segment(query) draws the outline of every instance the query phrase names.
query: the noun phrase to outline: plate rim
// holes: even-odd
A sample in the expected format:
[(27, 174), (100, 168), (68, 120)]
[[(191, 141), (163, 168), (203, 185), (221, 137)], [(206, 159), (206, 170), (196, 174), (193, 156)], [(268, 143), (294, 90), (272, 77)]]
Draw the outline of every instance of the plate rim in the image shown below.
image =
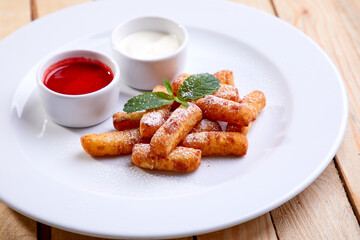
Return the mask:
[[(286, 196), (281, 198), (274, 203), (269, 203), (269, 206), (266, 207), (250, 215), (240, 222), (247, 221), (262, 214), (269, 210), (270, 205), (272, 210), (292, 198), (303, 190), (313, 182), (324, 170), (328, 165), (332, 159), (340, 145), (344, 136), (346, 127), (349, 108), (345, 86), (341, 76), (335, 65), (327, 54), (315, 42), (302, 32), (291, 25), (271, 15), (249, 7), (236, 3), (231, 3), (227, 2), (226, 4), (232, 4), (237, 6), (239, 5), (243, 7), (248, 8), (252, 11), (270, 16), (279, 22), (284, 23), (297, 31), (307, 38), (312, 45), (316, 47), (334, 71), (341, 87), (340, 91), (343, 98), (344, 106), (343, 104), (344, 113), (342, 117), (342, 123), (340, 127), (340, 131), (337, 136), (336, 140), (334, 141), (332, 149), (329, 150), (326, 159), (328, 160), (323, 160), (321, 165), (305, 180), (295, 189)], [(49, 222), (35, 216), (29, 214), (20, 207), (14, 205), (4, 197), (0, 196), (2, 201), (17, 211), (31, 218), (44, 223), (49, 224)], [(234, 220), (231, 225), (221, 226), (217, 228), (206, 229), (202, 231), (197, 231), (196, 234), (209, 232), (210, 231), (214, 231), (239, 224), (239, 221)], [(78, 231), (77, 229), (65, 228), (55, 223), (51, 223), (50, 225), (63, 229), (83, 234), (90, 235), (89, 232)], [(58, 11), (64, 13), (68, 11), (68, 9), (81, 8), (86, 5), (95, 4), (95, 2), (91, 2), (78, 5), (74, 7), (68, 8)], [(18, 34), (22, 32), (24, 27), (23, 27), (8, 36), (0, 42), (0, 46), (11, 38), (14, 34)], [(169, 234), (161, 236), (154, 236), (163, 238), (172, 237), (180, 237), (187, 236), (190, 234), (187, 233), (183, 235), (176, 234), (174, 235)], [(45, 21), (47, 17), (57, 16), (59, 12), (56, 12), (47, 16), (43, 17), (41, 21)], [(102, 236), (111, 237), (113, 236), (101, 235), (103, 234), (90, 233), (93, 236)], [(223, 5), (226, 2), (220, 1), (212, 1)], [(37, 24), (37, 21), (27, 24), (32, 25)], [(121, 236), (124, 237), (128, 237), (133, 238), (138, 236)], [(142, 239), (150, 236), (140, 236)]]

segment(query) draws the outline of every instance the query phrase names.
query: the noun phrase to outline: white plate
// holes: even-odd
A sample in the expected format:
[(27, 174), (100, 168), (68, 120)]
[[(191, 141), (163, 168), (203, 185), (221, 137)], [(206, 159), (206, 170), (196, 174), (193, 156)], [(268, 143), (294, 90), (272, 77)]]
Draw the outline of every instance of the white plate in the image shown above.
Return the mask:
[[(2, 200), (14, 209), (38, 221), (78, 233), (107, 237), (146, 238), (168, 238), (199, 234), (232, 226), (256, 217), (278, 206), (293, 197), (310, 184), (326, 167), (340, 145), (345, 129), (348, 108), (343, 82), (333, 63), (317, 45), (302, 33), (279, 19), (251, 8), (226, 1), (196, 1), (137, 0), (133, 1), (101, 1), (88, 3), (60, 11), (35, 21), (9, 36), (0, 43), (1, 114), (0, 127), (1, 132), (0, 195)], [(84, 48), (96, 50), (110, 54), (109, 32), (119, 23), (127, 18), (143, 15), (159, 15), (172, 18), (182, 23), (188, 28), (190, 35), (189, 53), (186, 71), (191, 73), (212, 72), (222, 69), (234, 70), (237, 85), (242, 95), (256, 89), (263, 91), (267, 98), (267, 105), (248, 134), (249, 146), (248, 154), (243, 158), (227, 157), (204, 158), (200, 168), (192, 174), (178, 174), (140, 169), (130, 164), (130, 156), (101, 159), (94, 159), (83, 152), (79, 140), (80, 136), (88, 133), (112, 130), (111, 119), (95, 127), (82, 129), (72, 129), (59, 126), (48, 120), (41, 105), (35, 88), (34, 71), (37, 62), (50, 52), (73, 48)], [(132, 93), (124, 87), (119, 106), (119, 110)]]

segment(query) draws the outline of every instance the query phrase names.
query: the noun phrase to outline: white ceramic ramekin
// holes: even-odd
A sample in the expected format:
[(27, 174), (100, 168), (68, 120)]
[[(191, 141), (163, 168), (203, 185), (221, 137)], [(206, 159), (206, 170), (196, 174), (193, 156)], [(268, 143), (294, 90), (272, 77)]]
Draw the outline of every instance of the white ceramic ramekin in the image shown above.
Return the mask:
[[(118, 66), (115, 61), (105, 55), (97, 52), (86, 50), (72, 50), (70, 51), (53, 54), (44, 58), (41, 62), (38, 68), (36, 77), (39, 93), (44, 107), (51, 120), (61, 125), (69, 127), (88, 127), (99, 123), (103, 121), (113, 114), (119, 98), (120, 78), (120, 71)], [(91, 93), (78, 95), (70, 95), (58, 93), (47, 88), (44, 84), (44, 75), (49, 67), (54, 64), (65, 59), (77, 57), (99, 61), (108, 66), (112, 71), (114, 76), (112, 81), (108, 85), (101, 89)]]
[[(152, 90), (155, 86), (163, 84), (163, 78), (166, 78), (171, 81), (182, 72), (185, 64), (188, 39), (188, 34), (185, 28), (177, 22), (166, 18), (154, 16), (145, 16), (147, 17), (142, 17), (131, 19), (120, 24), (114, 29), (111, 35), (111, 43), (113, 56), (119, 65), (122, 72), (122, 78), (125, 83), (131, 87), (142, 90)], [(118, 47), (121, 41), (127, 36), (140, 31), (158, 31), (173, 34), (178, 38), (181, 43), (180, 47), (172, 54), (160, 58), (148, 59), (140, 59), (128, 56), (122, 52)]]

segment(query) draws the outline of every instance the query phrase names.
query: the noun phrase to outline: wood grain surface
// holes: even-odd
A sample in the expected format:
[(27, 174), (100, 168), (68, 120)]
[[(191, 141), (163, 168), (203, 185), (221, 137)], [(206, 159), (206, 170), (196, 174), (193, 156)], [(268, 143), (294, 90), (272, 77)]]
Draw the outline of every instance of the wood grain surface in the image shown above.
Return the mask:
[(320, 177), (309, 187), (296, 197), (271, 212), (271, 213), (277, 233), (280, 239), (360, 239), (360, 229), (354, 214), (346, 196), (343, 186), (333, 162), (332, 162)]
[(342, 9), (339, 11), (339, 18), (350, 36), (345, 40), (352, 40), (352, 47), (347, 48), (345, 44), (343, 59), (339, 59), (339, 61), (345, 61), (345, 56), (349, 63), (349, 67), (342, 71), (351, 72), (351, 76), (344, 78), (348, 85), (349, 102), (351, 102), (350, 111), (350, 117), (344, 140), (337, 154), (336, 159), (339, 169), (350, 199), (353, 205), (358, 221), (360, 221), (360, 140), (360, 68), (358, 67), (360, 63), (360, 35), (359, 31), (360, 27), (360, 1), (337, 1), (334, 3), (337, 9)]
[(219, 231), (197, 236), (197, 240), (213, 240), (234, 239), (242, 239), (265, 240), (276, 240), (277, 238), (275, 230), (271, 220), (270, 214), (268, 213), (264, 215), (252, 220), (234, 227)]
[[(356, 0), (343, 1), (339, 0), (295, 0), (291, 1), (279, 0), (231, 0), (235, 2), (245, 4), (277, 16), (290, 23), (303, 31), (318, 43), (329, 55), (333, 59), (344, 79), (349, 99), (349, 121), (343, 142), (335, 157), (336, 165), (333, 161), (320, 177), (303, 192), (285, 204), (267, 214), (245, 223), (223, 230), (194, 237), (200, 240), (241, 239), (360, 239), (360, 230), (359, 226), (360, 214), (360, 87), (360, 1)], [(0, 0), (0, 39), (34, 19), (75, 4), (86, 2), (85, 0)], [(72, 233), (38, 223), (15, 212), (0, 202), (0, 239), (17, 239), (88, 240), (100, 239)], [(194, 239), (189, 237), (181, 239), (186, 240)]]
[[(274, 227), (269, 213), (264, 215), (253, 220), (224, 230), (206, 234), (197, 236), (197, 240), (209, 240), (232, 239), (277, 239)], [(231, 0), (234, 2), (247, 5), (258, 9), (266, 12), (270, 14), (274, 15), (275, 13), (270, 0), (259, 0), (255, 1), (251, 0)]]
[(29, 0), (0, 0), (0, 40), (17, 29), (31, 21), (31, 17), (30, 2)]
[[(9, 239), (14, 240), (23, 239), (30, 240), (36, 239), (36, 222), (19, 214), (7, 207), (4, 203), (0, 202), (0, 239)], [(0, 0), (0, 40), (17, 29), (31, 21), (31, 15), (30, 2), (27, 0)]]
[(360, 222), (360, 116), (360, 33), (359, 29), (360, 17), (360, 1), (323, 0), (312, 1), (310, 0), (300, 0), (290, 1), (274, 0), (274, 5), (277, 10), (279, 17), (299, 28), (303, 31), (319, 44), (328, 54), (337, 66), (342, 75), (347, 89), (349, 105), (349, 120), (344, 139), (336, 155), (336, 162), (348, 193), (351, 203)]
[(91, 1), (89, 0), (39, 0), (31, 0), (33, 11), (33, 16), (35, 16), (35, 18), (41, 17), (59, 10), (76, 5), (87, 2)]
[(36, 239), (36, 222), (12, 210), (4, 204), (5, 203), (0, 202), (0, 239), (20, 240), (32, 240)]

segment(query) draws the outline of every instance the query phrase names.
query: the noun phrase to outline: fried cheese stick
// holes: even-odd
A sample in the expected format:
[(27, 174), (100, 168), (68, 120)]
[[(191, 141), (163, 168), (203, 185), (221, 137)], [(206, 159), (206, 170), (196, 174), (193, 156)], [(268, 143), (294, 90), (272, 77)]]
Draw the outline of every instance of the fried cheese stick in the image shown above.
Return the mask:
[(238, 89), (230, 85), (226, 84), (220, 84), (220, 88), (214, 93), (211, 95), (217, 96), (217, 97), (233, 101), (238, 102), (241, 100), (240, 97), (238, 90)]
[[(155, 109), (149, 110), (143, 116), (140, 121), (140, 132), (141, 136), (145, 138), (149, 138), (153, 136), (158, 129), (163, 125), (169, 116), (172, 104), (169, 104)], [(153, 92), (162, 92), (167, 93), (166, 87), (162, 86), (156, 86), (153, 90)]]
[(248, 147), (248, 142), (246, 136), (240, 133), (236, 132), (202, 132), (196, 133), (189, 134), (183, 139), (179, 145), (180, 146), (198, 149), (201, 150), (202, 156), (227, 155), (233, 155), (242, 156), (246, 154)]
[(254, 121), (266, 103), (265, 97), (263, 93), (259, 91), (253, 91), (246, 96), (241, 103), (236, 102), (216, 97), (212, 95), (208, 95), (203, 98), (198, 99), (193, 102), (200, 107), (203, 112), (203, 116), (210, 119), (215, 120), (225, 121), (230, 123), (234, 123), (243, 126), (247, 126), (250, 122)]
[(220, 124), (214, 121), (205, 118), (200, 121), (200, 122), (196, 124), (192, 130), (191, 129), (190, 133), (205, 132), (211, 132), (222, 131)]
[(130, 154), (134, 145), (139, 141), (141, 137), (140, 134), (139, 129), (129, 129), (131, 130), (109, 132), (96, 134), (89, 134), (81, 137), (81, 143), (84, 150), (89, 154), (93, 156), (106, 156), (117, 155)]
[(164, 156), (160, 156), (151, 151), (151, 148), (149, 144), (135, 144), (132, 155), (132, 162), (136, 165), (143, 168), (163, 170), (167, 170), (181, 172), (188, 172), (196, 170), (200, 166), (201, 160), (201, 151), (193, 148), (177, 147), (171, 151), (168, 155)]
[(140, 121), (143, 116), (146, 113), (144, 112), (136, 112), (130, 113), (122, 112), (118, 112), (113, 115), (113, 124), (115, 129), (119, 131), (122, 131), (127, 129), (138, 128), (140, 125)]
[(191, 130), (202, 118), (202, 112), (200, 108), (193, 103), (189, 103), (189, 107), (182, 105), (177, 108), (170, 116), (167, 120), (157, 131), (152, 138), (150, 144), (152, 151), (159, 155), (166, 155), (170, 153), (178, 144)]
[(222, 70), (213, 74), (218, 80), (219, 78), (220, 83), (225, 84), (232, 85), (230, 86), (235, 86), (234, 81), (234, 79), (233, 72), (229, 70)]
[(264, 107), (265, 107), (266, 103), (266, 99), (264, 93), (256, 90), (257, 91), (253, 91), (248, 94), (242, 99), (241, 103), (245, 105), (251, 106), (253, 109), (255, 117), (256, 118)]
[[(259, 91), (253, 91), (247, 95), (243, 98), (242, 103), (253, 105), (253, 106), (255, 113), (255, 119), (261, 111), (265, 106), (266, 102), (265, 97), (263, 93)], [(239, 132), (245, 135), (247, 135), (248, 132), (252, 124), (252, 122), (247, 126), (245, 126), (232, 123), (228, 123), (226, 130), (228, 132)]]
[(228, 124), (226, 128), (226, 132), (239, 132), (246, 136), (250, 128), (251, 128), (252, 122), (247, 126), (242, 126), (237, 124), (229, 123)]
[(173, 79), (172, 86), (174, 95), (177, 96), (177, 92), (180, 87), (185, 80), (190, 76), (191, 76), (191, 75), (187, 73), (184, 73), (180, 74), (174, 81)]
[[(222, 98), (234, 101), (239, 101), (240, 99), (240, 97), (238, 91), (239, 90), (234, 87), (226, 84), (220, 84), (220, 88), (215, 92), (212, 95)], [(185, 81), (187, 77), (191, 76), (190, 74), (184, 73), (180, 75), (172, 82), (173, 91), (175, 96), (177, 95), (178, 90), (183, 82)]]

